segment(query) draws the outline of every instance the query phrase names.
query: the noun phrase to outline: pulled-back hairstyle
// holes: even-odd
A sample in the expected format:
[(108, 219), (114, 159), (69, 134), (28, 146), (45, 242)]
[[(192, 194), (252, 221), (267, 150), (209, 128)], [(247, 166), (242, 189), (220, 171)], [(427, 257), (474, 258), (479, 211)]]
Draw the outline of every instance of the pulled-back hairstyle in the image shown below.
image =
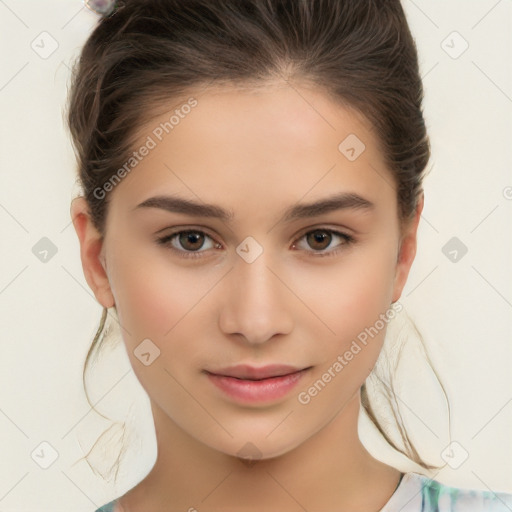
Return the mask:
[[(138, 130), (153, 116), (169, 106), (169, 100), (183, 97), (193, 88), (224, 84), (254, 87), (276, 80), (309, 84), (321, 90), (333, 100), (362, 114), (374, 130), (387, 166), (395, 180), (400, 222), (412, 218), (422, 189), (422, 177), (430, 156), (430, 148), (422, 111), (423, 91), (416, 48), (400, 0), (122, 0), (117, 2), (114, 12), (100, 20), (87, 40), (73, 69), (67, 115), (68, 123), (77, 159), (79, 179), (95, 226), (104, 237), (109, 195), (103, 196), (96, 193), (130, 157)], [(392, 446), (425, 468), (432, 468), (423, 462), (405, 434), (405, 451), (393, 443), (376, 420), (363, 384), (362, 391), (363, 405), (371, 420)], [(91, 356), (102, 337), (107, 313), (105, 308), (98, 330), (85, 360), (84, 376)]]

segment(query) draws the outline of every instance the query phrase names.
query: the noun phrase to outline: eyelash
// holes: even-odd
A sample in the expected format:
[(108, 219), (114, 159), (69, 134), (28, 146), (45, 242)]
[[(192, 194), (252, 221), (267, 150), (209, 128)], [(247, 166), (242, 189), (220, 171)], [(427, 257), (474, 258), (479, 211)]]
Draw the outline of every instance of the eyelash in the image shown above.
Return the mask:
[[(332, 229), (319, 227), (310, 230), (303, 233), (298, 239), (299, 240), (303, 239), (308, 234), (319, 231), (319, 232), (328, 233), (332, 235), (339, 236), (343, 241), (335, 250), (321, 252), (319, 251), (305, 251), (312, 253), (313, 257), (328, 257), (335, 256), (343, 249), (355, 243), (355, 239), (351, 236), (345, 233)], [(214, 239), (212, 237), (203, 231), (198, 229), (185, 229), (187, 230), (176, 231), (156, 240), (157, 243), (173, 251), (183, 258), (195, 258), (202, 257), (200, 253), (207, 252), (202, 250), (194, 251), (190, 251), (177, 249), (171, 245), (172, 240), (177, 236), (181, 234), (192, 233), (198, 233), (204, 235), (209, 238)], [(296, 242), (292, 245), (295, 246)]]

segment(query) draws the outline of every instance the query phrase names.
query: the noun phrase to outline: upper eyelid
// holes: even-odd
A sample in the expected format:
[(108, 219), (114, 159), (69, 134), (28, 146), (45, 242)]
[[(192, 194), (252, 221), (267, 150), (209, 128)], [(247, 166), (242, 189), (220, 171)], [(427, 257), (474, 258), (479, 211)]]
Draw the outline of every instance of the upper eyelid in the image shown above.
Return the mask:
[(297, 238), (301, 238), (306, 234), (317, 230), (322, 231), (326, 231), (341, 235), (352, 236), (353, 230), (348, 228), (339, 226), (337, 227), (330, 227), (326, 225), (319, 225), (317, 226), (309, 227), (299, 231), (297, 235), (294, 236)]
[[(157, 235), (169, 229), (173, 231), (161, 237), (165, 237), (189, 231), (205, 233), (212, 238), (216, 239), (216, 236), (211, 234), (209, 228), (202, 226), (187, 225), (182, 227), (178, 226), (169, 226), (159, 230), (154, 234)], [(348, 235), (355, 234), (355, 230), (345, 226), (337, 226), (331, 227), (327, 224), (319, 224), (311, 226), (301, 229), (295, 237), (303, 235), (311, 231), (320, 230), (344, 232)]]
[[(351, 239), (354, 237), (350, 234), (345, 232), (342, 228), (333, 228), (323, 225), (305, 228), (291, 240), (294, 244), (301, 239), (308, 233), (316, 231), (324, 231), (332, 233), (336, 236), (342, 237), (344, 236)], [(215, 243), (223, 245), (212, 235), (204, 228), (185, 227), (183, 228), (178, 228), (177, 230), (159, 237), (158, 240), (166, 239), (170, 242), (175, 237), (180, 234), (188, 232), (202, 233), (211, 239)], [(192, 252), (190, 253), (206, 252), (201, 250), (195, 251), (187, 251), (183, 250), (183, 252)], [(179, 251), (181, 249), (175, 249)]]

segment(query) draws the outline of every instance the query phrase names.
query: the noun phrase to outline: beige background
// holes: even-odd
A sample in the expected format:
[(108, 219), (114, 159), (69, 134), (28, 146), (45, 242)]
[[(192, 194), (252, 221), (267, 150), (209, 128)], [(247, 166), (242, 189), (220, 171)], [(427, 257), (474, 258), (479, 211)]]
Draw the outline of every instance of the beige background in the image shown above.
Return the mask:
[[(93, 459), (104, 476), (94, 473), (87, 462), (79, 460), (111, 422), (91, 411), (82, 389), (82, 363), (102, 312), (83, 278), (75, 232), (70, 224), (69, 203), (74, 194), (74, 159), (62, 116), (71, 59), (75, 57), (97, 19), (79, 0), (0, 0), (1, 67), (0, 72), (0, 223), (2, 238), (0, 277), (1, 356), (0, 389), (0, 424), (2, 463), (0, 467), (0, 510), (4, 512), (35, 511), (90, 512), (135, 485), (149, 470), (156, 454), (148, 400), (134, 376), (121, 345), (104, 355), (91, 385), (91, 399), (106, 416), (130, 423), (129, 449), (116, 485), (109, 477), (109, 453), (95, 452)], [(447, 444), (454, 440), (452, 463), (434, 475), (437, 480), (455, 485), (512, 492), (512, 327), (512, 153), (512, 2), (505, 0), (403, 0), (418, 46), (426, 93), (425, 112), (433, 148), (418, 255), (402, 301), (422, 332), (427, 349), (445, 386), (451, 405), (451, 431), (447, 431), (446, 411), (437, 389), (413, 355), (402, 368), (408, 383), (398, 392), (422, 455), (439, 464)], [(360, 433), (375, 456), (406, 469), (415, 468), (382, 445), (363, 417)], [(34, 255), (43, 236), (48, 238), (58, 251), (44, 263)], [(112, 447), (117, 434), (114, 428), (107, 433)], [(469, 250), (461, 258), (460, 242)], [(458, 245), (444, 247), (454, 236)]]

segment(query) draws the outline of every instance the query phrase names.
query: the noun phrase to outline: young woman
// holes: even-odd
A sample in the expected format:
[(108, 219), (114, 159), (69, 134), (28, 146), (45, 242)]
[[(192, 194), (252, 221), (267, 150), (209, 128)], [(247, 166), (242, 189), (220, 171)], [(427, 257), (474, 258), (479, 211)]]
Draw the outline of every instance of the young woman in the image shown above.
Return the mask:
[(404, 473), (372, 457), (358, 438), (357, 422), (361, 407), (372, 410), (365, 398), (365, 383), (381, 351), (387, 324), (401, 307), (399, 300), (415, 255), (417, 229), (423, 205), (422, 176), (431, 153), (421, 109), (423, 95), (415, 47), (399, 0), (125, 0), (106, 13), (86, 42), (76, 68), (69, 102), (69, 125), (76, 151), (83, 195), (73, 200), (71, 212), (87, 281), (104, 310), (100, 334), (108, 308), (115, 308), (133, 370), (150, 399), (159, 453), (153, 469), (138, 485), (97, 512), (224, 511), (336, 512), (512, 510), (512, 495), (450, 488), (417, 473)]

